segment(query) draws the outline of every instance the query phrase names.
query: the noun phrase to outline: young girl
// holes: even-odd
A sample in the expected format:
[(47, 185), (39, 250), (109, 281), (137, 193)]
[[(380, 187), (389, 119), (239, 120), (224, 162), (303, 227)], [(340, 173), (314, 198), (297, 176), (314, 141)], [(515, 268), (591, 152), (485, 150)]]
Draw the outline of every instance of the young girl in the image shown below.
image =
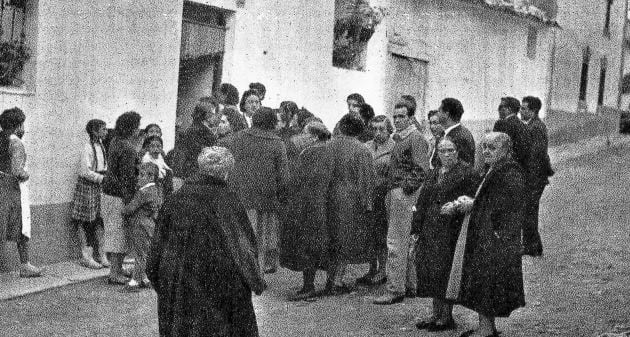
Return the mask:
[[(90, 141), (84, 146), (78, 168), (78, 179), (74, 194), (71, 217), (78, 228), (82, 251), (81, 265), (88, 268), (95, 269), (110, 266), (106, 258), (100, 254), (100, 244), (97, 232), (104, 230), (101, 215), (101, 205), (102, 183), (107, 166), (105, 151), (102, 142), (108, 132), (104, 121), (97, 119), (93, 119), (87, 122), (86, 129)], [(81, 227), (85, 235), (85, 240), (81, 234)]]
[(146, 138), (143, 144), (143, 151), (145, 151), (141, 161), (143, 163), (154, 163), (158, 168), (158, 176), (157, 183), (160, 196), (162, 200), (173, 191), (172, 169), (167, 165), (164, 159), (163, 142), (161, 138), (157, 136), (151, 136)]
[(128, 231), (132, 250), (135, 254), (135, 264), (131, 280), (126, 285), (126, 291), (138, 292), (140, 288), (150, 286), (145, 272), (147, 255), (150, 247), (158, 211), (162, 203), (156, 183), (158, 176), (158, 167), (152, 163), (142, 163), (139, 167), (137, 182), (138, 189), (132, 200), (123, 209), (123, 215), (128, 216)]

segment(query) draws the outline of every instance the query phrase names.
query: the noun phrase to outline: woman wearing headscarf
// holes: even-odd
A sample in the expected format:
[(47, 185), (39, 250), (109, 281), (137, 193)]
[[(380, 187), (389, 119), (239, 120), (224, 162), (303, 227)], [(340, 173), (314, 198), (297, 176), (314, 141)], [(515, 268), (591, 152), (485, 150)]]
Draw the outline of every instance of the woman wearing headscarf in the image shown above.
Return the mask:
[(431, 317), (416, 324), (417, 329), (426, 329), (430, 331), (441, 331), (453, 329), (455, 325), (452, 315), (452, 305), (446, 301), (446, 290), (457, 240), (464, 217), (463, 213), (454, 211), (453, 202), (463, 195), (473, 196), (479, 179), (474, 170), (466, 163), (458, 159), (457, 147), (450, 138), (445, 137), (437, 144), (437, 151), (442, 164), (439, 168), (430, 171), (421, 188), (413, 216), (411, 234), (416, 240), (416, 253), (417, 293), (419, 297), (432, 297), (433, 312)]
[(372, 156), (368, 148), (356, 138), (363, 132), (364, 124), (359, 118), (351, 114), (347, 114), (338, 122), (340, 135), (332, 139), (327, 146), (331, 156), (332, 169), (332, 176), (328, 194), (329, 205), (328, 212), (328, 218), (331, 236), (331, 260), (334, 272), (329, 273), (329, 282), (328, 287), (331, 294), (340, 294), (349, 292), (349, 288), (343, 283), (343, 279), (347, 264), (360, 264), (370, 262), (373, 252), (370, 242), (372, 215), (375, 172)]
[(234, 156), (226, 149), (219, 146), (202, 149), (198, 159), (199, 172), (185, 181), (181, 189), (168, 198), (160, 213), (147, 266), (147, 274), (158, 295), (158, 315), (160, 336), (227, 336), (254, 337), (259, 335), (251, 295), (252, 291), (260, 295), (265, 287), (257, 260), (256, 240), (245, 210), (238, 197), (228, 186), (226, 181), (234, 166)]
[(26, 169), (26, 153), (23, 141), (25, 115), (21, 109), (15, 108), (4, 110), (0, 116), (0, 165), (0, 233), (6, 234), (6, 240), (16, 242), (20, 263), (20, 277), (41, 277), (41, 269), (32, 265), (29, 260), (29, 241), (31, 236), (30, 219), (30, 206), (28, 196), (28, 185), (29, 175)]
[(303, 286), (292, 299), (296, 300), (316, 296), (314, 283), (317, 270), (327, 270), (328, 262), (329, 237), (327, 223), (327, 197), (328, 187), (331, 180), (331, 157), (326, 147), (326, 143), (331, 135), (323, 123), (311, 122), (306, 126), (305, 131), (314, 141), (312, 145), (303, 150), (299, 157), (297, 168), (293, 178), (295, 185), (294, 194), (291, 200), (292, 204), (287, 207), (289, 211), (285, 218), (282, 229), (280, 265), (294, 271), (301, 271), (303, 275)]
[[(455, 207), (463, 212), (470, 212), (470, 221), (468, 227), (464, 225), (458, 241), (447, 294), (460, 304), (478, 313), (479, 324), (476, 330), (468, 330), (461, 337), (498, 336), (495, 324), (495, 317), (509, 317), (512, 311), (525, 305), (522, 267), (521, 244), (521, 234), (526, 202), (525, 175), (522, 168), (511, 156), (512, 145), (510, 137), (506, 133), (492, 132), (485, 135), (482, 145), (484, 162), (489, 166), (473, 199), (465, 196), (459, 198)], [(452, 271), (461, 271), (460, 277)]]
[(122, 268), (124, 256), (128, 251), (127, 243), (129, 235), (125, 229), (122, 211), (125, 205), (131, 201), (135, 193), (136, 187), (136, 171), (140, 159), (139, 154), (141, 147), (138, 136), (141, 117), (138, 113), (130, 111), (124, 113), (116, 119), (115, 130), (115, 135), (109, 146), (108, 161), (108, 170), (103, 181), (102, 215), (104, 223), (103, 248), (111, 265), (108, 280), (109, 284), (126, 284), (128, 280)]

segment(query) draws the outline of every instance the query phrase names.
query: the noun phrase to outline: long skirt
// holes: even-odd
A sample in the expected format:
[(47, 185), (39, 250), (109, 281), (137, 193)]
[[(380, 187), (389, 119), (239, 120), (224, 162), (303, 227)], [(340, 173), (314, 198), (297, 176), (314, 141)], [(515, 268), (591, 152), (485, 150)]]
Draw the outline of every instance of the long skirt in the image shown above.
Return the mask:
[(20, 190), (14, 178), (1, 174), (0, 175), (0, 234), (9, 241), (16, 241), (20, 238), (22, 230), (22, 215), (20, 195)]
[(102, 197), (102, 202), (101, 211), (104, 224), (103, 246), (104, 252), (115, 253), (126, 253), (128, 249), (128, 233), (125, 229), (124, 225), (125, 221), (122, 212), (124, 206), (123, 199), (105, 194)]
[(75, 188), (72, 207), (71, 218), (78, 221), (85, 222), (91, 222), (97, 219), (101, 206), (101, 197), (102, 189), (99, 183), (92, 182), (84, 178), (80, 177), (77, 182)]

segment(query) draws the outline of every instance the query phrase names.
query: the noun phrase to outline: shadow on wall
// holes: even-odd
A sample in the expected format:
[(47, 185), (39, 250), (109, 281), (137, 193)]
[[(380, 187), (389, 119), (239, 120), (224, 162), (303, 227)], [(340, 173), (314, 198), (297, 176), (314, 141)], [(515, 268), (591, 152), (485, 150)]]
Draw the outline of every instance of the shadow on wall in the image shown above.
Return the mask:
[(599, 136), (612, 135), (618, 133), (621, 113), (623, 111), (611, 107), (601, 106), (595, 114), (570, 112), (559, 110), (549, 110), (544, 120), (547, 126), (549, 137), (549, 146), (555, 146), (568, 143), (573, 143), (581, 140)]

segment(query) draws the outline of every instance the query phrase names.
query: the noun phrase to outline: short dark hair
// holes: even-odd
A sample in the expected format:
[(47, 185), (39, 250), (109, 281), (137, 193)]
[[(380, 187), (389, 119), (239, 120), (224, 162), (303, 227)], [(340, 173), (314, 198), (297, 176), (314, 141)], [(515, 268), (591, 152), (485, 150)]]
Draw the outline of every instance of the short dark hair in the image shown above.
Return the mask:
[(247, 129), (247, 125), (243, 117), (235, 108), (229, 107), (223, 110), (223, 115), (225, 115), (227, 120), (230, 125), (232, 132), (237, 132), (244, 129)]
[(239, 103), (239, 92), (237, 88), (233, 85), (229, 83), (224, 83), (220, 85), (219, 92), (224, 95), (226, 96), (224, 104), (231, 105), (238, 105)]
[(360, 104), (364, 104), (365, 102), (365, 100), (363, 96), (358, 93), (353, 93), (349, 95), (348, 95), (346, 99), (346, 101), (350, 100), (354, 100), (358, 102)]
[(403, 101), (395, 104), (394, 109), (398, 109), (405, 108), (407, 111), (407, 116), (409, 117), (413, 116), (415, 112), (411, 108), (409, 103), (405, 101)]
[(258, 92), (250, 89), (250, 90), (245, 91), (242, 96), (239, 104), (239, 108), (241, 112), (245, 112), (245, 102), (248, 97), (252, 96), (252, 95), (257, 97), (260, 98)]
[(266, 92), (266, 88), (265, 87), (262, 83), (259, 82), (249, 83), (249, 89), (252, 90), (253, 90), (265, 96)]
[(427, 119), (429, 119), (435, 115), (438, 114), (439, 111), (437, 110), (430, 110), (427, 115)]
[(307, 110), (307, 109), (303, 107), (297, 113), (297, 124), (300, 129), (302, 129), (306, 126), (308, 118), (314, 117), (314, 114)]
[(501, 105), (507, 108), (510, 112), (514, 113), (518, 113), (520, 109), (520, 101), (517, 99), (513, 97), (502, 97), (501, 100)]
[(385, 122), (387, 130), (391, 135), (394, 131), (394, 129), (390, 119), (387, 116), (383, 115), (378, 115), (371, 119), (369, 124), (370, 128), (373, 128), (373, 123), (378, 123)]
[(149, 132), (149, 130), (153, 127), (157, 127), (160, 131), (161, 133), (162, 131), (162, 130), (160, 126), (159, 125), (155, 123), (151, 123), (146, 126), (144, 130), (145, 134)]
[(260, 129), (267, 130), (274, 130), (278, 121), (276, 113), (270, 108), (263, 107), (254, 113), (252, 117), (252, 126)]
[(535, 115), (538, 115), (539, 112), (542, 107), (542, 103), (540, 99), (537, 97), (531, 96), (527, 96), (522, 99), (522, 103), (527, 103), (529, 108), (530, 109), (534, 111)]
[(411, 116), (415, 115), (415, 114), (417, 107), (417, 102), (414, 96), (410, 95), (403, 95), (402, 94), (401, 99), (405, 101), (409, 104), (409, 109), (412, 113)]
[(288, 123), (292, 120), (293, 116), (299, 111), (299, 109), (296, 103), (292, 101), (284, 101), (280, 103), (279, 110), (280, 115), (283, 122)]
[(339, 122), (339, 129), (340, 133), (347, 136), (356, 137), (362, 134), (364, 130), (365, 126), (362, 120), (358, 118), (358, 117), (350, 113), (343, 116)]
[(143, 143), (142, 147), (145, 148), (149, 145), (150, 145), (151, 142), (156, 140), (159, 141), (162, 146), (163, 146), (163, 141), (161, 137), (157, 136), (150, 136), (146, 138), (145, 139)]
[(375, 115), (374, 109), (369, 104), (365, 103), (363, 103), (362, 105), (361, 103), (359, 110), (359, 114), (366, 124), (366, 126), (370, 119), (372, 119)]
[(206, 119), (208, 113), (214, 113), (218, 105), (218, 101), (216, 99), (209, 97), (203, 97), (199, 99), (199, 100), (193, 111), (192, 118), (194, 123), (199, 123)]
[(123, 138), (127, 138), (133, 135), (134, 131), (139, 128), (141, 117), (139, 114), (134, 111), (128, 111), (119, 116), (116, 121), (115, 126), (115, 131), (117, 136)]
[(11, 130), (15, 129), (20, 126), (24, 122), (26, 117), (23, 111), (17, 107), (12, 108), (4, 110), (0, 116), (0, 127), (4, 130)]
[(94, 137), (93, 133), (98, 132), (101, 127), (106, 126), (106, 122), (102, 120), (98, 119), (92, 119), (87, 122), (86, 127), (85, 129), (89, 137), (92, 142), (96, 141), (95, 137)]
[(441, 101), (442, 108), (447, 114), (450, 119), (456, 122), (459, 122), (464, 112), (463, 104), (457, 99), (453, 98), (446, 98)]

